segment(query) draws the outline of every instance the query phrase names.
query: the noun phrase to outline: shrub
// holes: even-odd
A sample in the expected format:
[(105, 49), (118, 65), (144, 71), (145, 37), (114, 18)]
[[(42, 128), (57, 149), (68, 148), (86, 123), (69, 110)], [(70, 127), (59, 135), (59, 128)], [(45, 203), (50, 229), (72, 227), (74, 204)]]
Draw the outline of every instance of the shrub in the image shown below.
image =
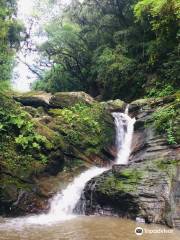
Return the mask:
[(11, 99), (6, 96), (2, 94), (0, 97), (0, 148), (1, 152), (0, 154), (1, 164), (8, 169), (18, 169), (20, 165), (25, 169), (31, 169), (35, 162), (39, 162), (40, 165), (44, 165), (47, 161), (46, 153), (50, 145), (48, 140), (42, 135), (38, 134), (35, 123), (31, 119), (27, 112), (21, 109), (20, 106)]
[(169, 106), (166, 106), (157, 110), (153, 115), (154, 125), (157, 132), (162, 133), (166, 133), (167, 135), (167, 139), (169, 144), (176, 144), (176, 140), (174, 130), (173, 124), (175, 119), (176, 119), (177, 113), (176, 107), (173, 105)]

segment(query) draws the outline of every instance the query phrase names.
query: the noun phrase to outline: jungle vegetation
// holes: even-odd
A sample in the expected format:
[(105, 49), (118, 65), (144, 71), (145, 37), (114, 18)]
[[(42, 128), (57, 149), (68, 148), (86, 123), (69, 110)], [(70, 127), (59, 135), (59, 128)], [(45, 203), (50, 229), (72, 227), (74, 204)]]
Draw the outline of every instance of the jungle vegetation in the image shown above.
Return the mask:
[(179, 40), (180, 0), (85, 0), (83, 1), (73, 0), (71, 5), (66, 8), (63, 13), (61, 12), (49, 23), (46, 26), (47, 41), (41, 45), (38, 49), (44, 61), (51, 66), (34, 85), (34, 89), (39, 90), (45, 90), (50, 92), (65, 91), (75, 91), (82, 90), (90, 94), (94, 97), (98, 96), (102, 99), (114, 99), (119, 98), (125, 100), (137, 99), (139, 97), (158, 97), (173, 94), (179, 87)]
[(14, 58), (16, 50), (20, 48), (20, 42), (22, 37), (20, 33), (23, 31), (23, 24), (18, 21), (16, 16), (17, 10), (17, 4), (16, 0), (0, 0), (0, 90), (3, 90), (9, 88), (12, 75), (12, 71), (14, 62)]

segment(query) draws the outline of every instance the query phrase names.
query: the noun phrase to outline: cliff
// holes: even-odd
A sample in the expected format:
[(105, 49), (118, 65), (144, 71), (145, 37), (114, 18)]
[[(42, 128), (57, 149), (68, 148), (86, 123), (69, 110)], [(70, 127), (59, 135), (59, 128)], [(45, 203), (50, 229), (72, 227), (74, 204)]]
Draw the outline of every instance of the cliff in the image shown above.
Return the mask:
[(36, 213), (48, 210), (48, 199), (67, 184), (76, 175), (93, 165), (102, 166), (110, 163), (114, 158), (115, 154), (114, 142), (115, 130), (110, 110), (116, 107), (121, 107), (125, 104), (122, 101), (106, 103), (98, 103), (88, 95), (82, 92), (68, 93), (58, 93), (53, 95), (43, 92), (33, 92), (25, 94), (19, 94), (13, 93), (5, 94), (1, 94), (0, 99), (0, 175), (0, 213), (11, 216), (22, 215), (29, 213)]
[[(127, 166), (116, 165), (110, 170), (88, 182), (82, 195), (77, 207), (79, 211), (83, 212), (88, 215), (90, 214), (115, 215), (122, 217), (127, 217), (133, 219), (142, 218), (148, 223), (157, 223), (166, 224), (172, 227), (180, 227), (180, 153), (179, 136), (180, 132), (179, 105), (179, 99), (177, 95), (169, 97), (156, 99), (146, 99), (138, 100), (130, 104), (129, 110), (132, 117), (136, 117), (135, 129), (132, 146), (132, 153), (129, 162)], [(167, 128), (169, 127), (169, 115), (170, 109), (175, 118), (171, 118), (172, 124), (172, 132), (168, 134)], [(163, 123), (166, 128), (162, 129)]]

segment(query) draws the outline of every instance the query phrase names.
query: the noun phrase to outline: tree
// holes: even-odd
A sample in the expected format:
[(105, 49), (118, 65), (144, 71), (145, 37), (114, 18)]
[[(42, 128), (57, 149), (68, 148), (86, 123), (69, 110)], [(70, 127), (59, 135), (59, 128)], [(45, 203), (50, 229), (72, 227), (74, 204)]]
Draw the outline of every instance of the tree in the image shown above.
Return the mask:
[(153, 41), (151, 45), (151, 50), (149, 47), (149, 55), (151, 62), (153, 62), (159, 59), (165, 57), (166, 53), (172, 51), (178, 43), (178, 28), (180, 17), (180, 0), (140, 0), (135, 6), (134, 11), (137, 21), (141, 22), (141, 24), (145, 24), (145, 22), (149, 22), (151, 26), (151, 30), (154, 34)]
[[(70, 90), (72, 81), (73, 81), (75, 86), (83, 91), (87, 86), (87, 84), (85, 80), (88, 75), (89, 54), (90, 55), (86, 46), (85, 41), (80, 35), (80, 30), (78, 26), (74, 24), (64, 23), (58, 20), (49, 25), (46, 29), (48, 37), (48, 41), (43, 44), (39, 49), (43, 56), (50, 61), (53, 61), (53, 66), (51, 70), (45, 76), (45, 81), (43, 82), (48, 82), (47, 78), (51, 77), (52, 79), (52, 74), (54, 74), (53, 78), (53, 82), (55, 85), (59, 85), (58, 90)], [(69, 80), (69, 88), (67, 84), (62, 83)]]
[(8, 86), (9, 81), (11, 78), (11, 73), (13, 65), (13, 57), (16, 49), (19, 47), (21, 38), (20, 37), (20, 31), (22, 30), (22, 26), (16, 19), (16, 17), (17, 5), (15, 0), (0, 0), (0, 70), (1, 74), (0, 83), (0, 89), (5, 88)]
[(48, 57), (53, 63), (52, 69), (47, 73), (42, 81), (38, 82), (38, 90), (45, 86), (45, 90), (54, 91), (83, 90), (95, 97), (99, 95), (104, 99), (121, 98), (128, 100), (141, 96), (148, 95), (147, 91), (155, 90), (158, 96), (158, 91), (167, 92), (165, 89), (172, 89), (173, 93), (176, 89), (178, 84), (179, 58), (178, 39), (179, 0), (116, 0), (85, 0), (81, 2), (77, 0), (73, 0), (71, 5), (62, 12), (54, 19), (46, 30), (48, 35), (48, 40), (40, 49), (42, 56)]

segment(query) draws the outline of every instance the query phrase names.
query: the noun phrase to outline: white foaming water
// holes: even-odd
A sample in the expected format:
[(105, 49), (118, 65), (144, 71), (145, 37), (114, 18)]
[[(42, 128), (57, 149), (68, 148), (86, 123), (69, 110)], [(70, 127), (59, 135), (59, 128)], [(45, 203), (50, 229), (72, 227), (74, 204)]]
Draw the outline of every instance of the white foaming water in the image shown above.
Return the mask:
[(117, 153), (116, 164), (126, 165), (128, 162), (131, 151), (131, 145), (134, 129), (135, 118), (133, 118), (133, 119), (128, 116), (128, 107), (127, 107), (124, 113), (117, 112), (113, 113), (112, 114), (115, 120), (116, 130), (116, 141)]
[(87, 182), (93, 178), (94, 177), (99, 175), (108, 169), (106, 168), (100, 168), (94, 167), (90, 169), (81, 174), (61, 193), (57, 194), (54, 198), (51, 203), (51, 208), (49, 214), (53, 215), (54, 216), (62, 216), (65, 218), (69, 216), (72, 217), (73, 211), (76, 205), (80, 198), (82, 192)]
[[(73, 212), (79, 200), (80, 200), (81, 194), (87, 182), (93, 178), (101, 174), (110, 168), (102, 168), (94, 167), (77, 176), (73, 182), (68, 185), (66, 189), (65, 189), (60, 193), (56, 194), (54, 198), (51, 200), (49, 212), (46, 214), (36, 215), (23, 218), (14, 219), (7, 222), (8, 227), (14, 227), (16, 228), (21, 227), (27, 224), (36, 225), (54, 224), (55, 223), (61, 221), (69, 220), (74, 218), (77, 216)], [(135, 119), (131, 119), (128, 115), (128, 107), (124, 113), (112, 113), (115, 120), (116, 130), (116, 137), (117, 155), (116, 164), (127, 164), (128, 160), (131, 150), (131, 144), (133, 133)]]
[(82, 192), (87, 182), (94, 177), (99, 175), (105, 171), (109, 169), (108, 168), (104, 168), (92, 167), (92, 168), (79, 175), (79, 176), (75, 178), (73, 182), (68, 185), (66, 189), (65, 189), (60, 193), (56, 194), (54, 198), (51, 200), (50, 209), (48, 213), (46, 214), (35, 215), (31, 216), (13, 219), (7, 222), (4, 226), (16, 228), (20, 228), (26, 225), (50, 225), (61, 221), (70, 220), (78, 216), (72, 213), (76, 205), (80, 198)]

